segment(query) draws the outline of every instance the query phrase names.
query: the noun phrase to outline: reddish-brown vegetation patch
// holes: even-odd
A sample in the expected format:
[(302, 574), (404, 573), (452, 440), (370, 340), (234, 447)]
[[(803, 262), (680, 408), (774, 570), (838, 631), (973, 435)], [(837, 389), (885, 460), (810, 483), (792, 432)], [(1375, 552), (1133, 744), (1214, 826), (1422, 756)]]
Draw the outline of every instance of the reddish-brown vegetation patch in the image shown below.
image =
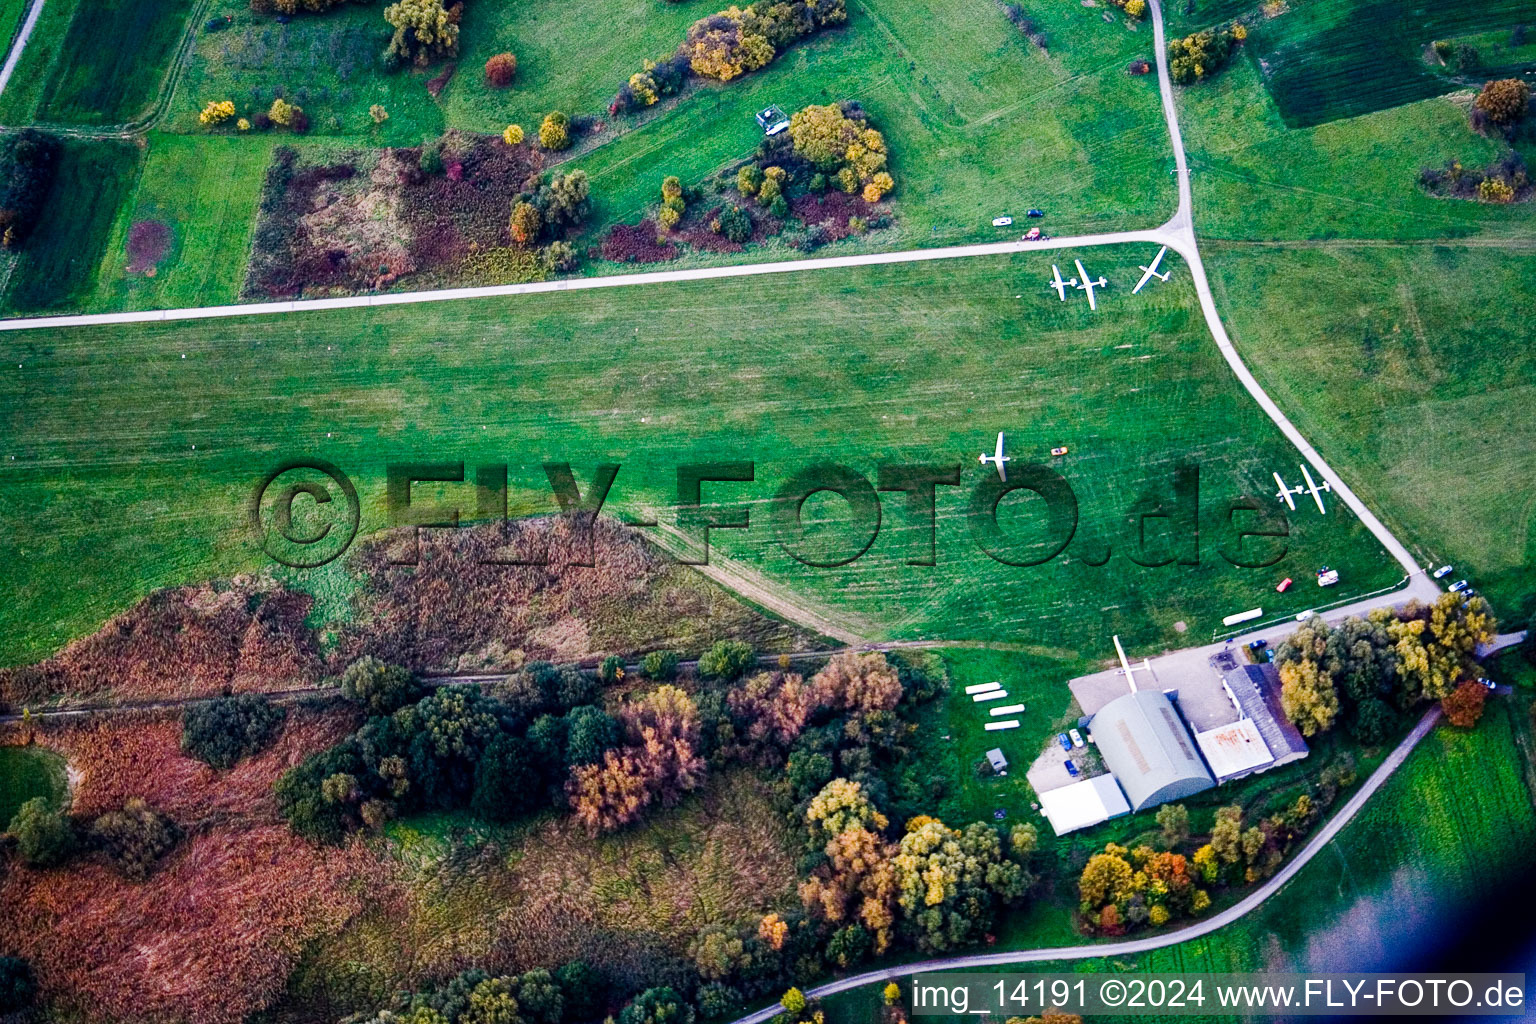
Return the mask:
[(675, 259), (679, 254), (678, 248), (669, 242), (658, 240), (658, 226), (648, 218), (635, 225), (618, 225), (611, 229), (601, 244), (601, 255), (603, 259), (615, 262), (652, 263)]
[(265, 184), (251, 263), (244, 289), (246, 297), (284, 297), (307, 292), (344, 293), (387, 286), (412, 274), (423, 284), (447, 272), (471, 253), (507, 245), (510, 201), (542, 168), (542, 156), (529, 145), (508, 146), (498, 138), (450, 133), (443, 148), (441, 172), (422, 171), (420, 148), (358, 152), (324, 166), (301, 166), (296, 151), (285, 147), (277, 150)]
[(33, 703), (60, 694), (82, 697), (107, 694), (131, 700), (201, 696), (222, 692), (282, 689), (314, 681), (322, 668), (312, 635), (304, 624), (313, 598), (271, 583), (242, 578), (227, 584), (190, 586), (159, 591), (110, 621), (95, 634), (71, 644), (54, 657), (36, 665), (0, 671), (0, 700), (13, 704)]
[(359, 841), (340, 849), (315, 847), (295, 837), (277, 815), (271, 784), (291, 764), (335, 742), (357, 723), (351, 709), (319, 710), (294, 707), (275, 747), (220, 774), (179, 751), (180, 716), (173, 712), (141, 712), (83, 723), (42, 720), (30, 726), (34, 739), (69, 758), (74, 786), (71, 811), (89, 817), (139, 795), (177, 821), (187, 836), (145, 881), (128, 881), (96, 858), (83, 858), (64, 868), (37, 871), (12, 862), (0, 880), (0, 947), (30, 959), (47, 1002), (90, 1019), (122, 1021), (194, 1021), (203, 1024), (235, 1024), (275, 998), (307, 943), (340, 930), (378, 895), (389, 894), (387, 874)]
[(440, 72), (426, 83), (426, 88), (428, 92), (434, 99), (439, 98), (456, 71), (456, 64), (450, 62)]
[[(72, 768), (71, 812), (91, 816), (122, 806), (125, 800), (139, 796), (189, 829), (207, 818), (267, 823), (280, 820), (271, 786), (278, 776), (309, 753), (334, 745), (359, 723), (354, 709), (337, 698), (333, 707), (323, 710), (292, 706), (274, 746), (221, 773), (181, 751), (181, 712), (177, 710), (147, 710), (89, 719), (36, 719), (28, 738), (61, 754)], [(16, 726), (9, 738), (19, 739)]]
[(13, 865), (0, 884), (0, 946), (30, 960), (46, 1000), (91, 1019), (123, 1021), (191, 1021), (200, 1024), (235, 1024), (269, 1003), (279, 992), (305, 944), (342, 928), (365, 904), (359, 881), (377, 880), (382, 872), (359, 841), (341, 849), (318, 849), (293, 836), (284, 823), (242, 829), (218, 829), (191, 836), (144, 882), (130, 882), (100, 863), (82, 862), (70, 868), (41, 871)]
[(153, 277), (159, 264), (171, 247), (172, 235), (170, 227), (161, 221), (153, 220), (136, 221), (130, 228), (126, 249), (129, 260), (126, 272)]
[(849, 236), (852, 232), (849, 223), (851, 217), (861, 217), (867, 222), (881, 215), (882, 209), (878, 204), (867, 203), (860, 195), (846, 194), (836, 189), (819, 195), (809, 193), (793, 198), (790, 203), (793, 215), (809, 226), (818, 225), (824, 230), (826, 241), (836, 241)]
[[(591, 567), (569, 564), (588, 557), (583, 533), (564, 518), (544, 518), (491, 526), (460, 530), (421, 545), (419, 566), (390, 565), (390, 537), (366, 544), (355, 556), (350, 568), (368, 582), (355, 600), (356, 614), (339, 639), (335, 665), (366, 653), (425, 672), (517, 667), (525, 660), (573, 661), (613, 652), (631, 653), (668, 648), (695, 652), (724, 637), (742, 638), (769, 649), (803, 649), (812, 642), (804, 633), (767, 618), (651, 546), (636, 532), (604, 518), (591, 529)], [(490, 558), (531, 557), (547, 553), (549, 566), (485, 565)]]

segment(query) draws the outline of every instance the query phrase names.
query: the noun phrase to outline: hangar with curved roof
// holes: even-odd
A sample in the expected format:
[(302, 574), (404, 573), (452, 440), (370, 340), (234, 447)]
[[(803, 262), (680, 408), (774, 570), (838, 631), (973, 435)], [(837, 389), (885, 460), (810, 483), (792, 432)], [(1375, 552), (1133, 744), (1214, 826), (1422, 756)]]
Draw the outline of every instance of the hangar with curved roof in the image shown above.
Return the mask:
[(1134, 691), (1109, 702), (1091, 719), (1091, 729), (1104, 762), (1119, 783), (1133, 811), (1183, 798), (1215, 786), (1214, 780), (1196, 748), (1193, 737), (1167, 695), (1153, 691)]

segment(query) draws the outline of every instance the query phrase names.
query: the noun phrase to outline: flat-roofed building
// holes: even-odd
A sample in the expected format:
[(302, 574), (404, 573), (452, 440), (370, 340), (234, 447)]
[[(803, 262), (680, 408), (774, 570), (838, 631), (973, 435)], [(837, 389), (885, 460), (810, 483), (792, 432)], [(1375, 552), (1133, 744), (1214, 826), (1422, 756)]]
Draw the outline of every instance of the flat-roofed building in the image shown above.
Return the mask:
[(1094, 825), (1109, 819), (1129, 813), (1131, 808), (1114, 777), (1106, 774), (1048, 791), (1040, 794), (1041, 808), (1056, 834), (1060, 835)]

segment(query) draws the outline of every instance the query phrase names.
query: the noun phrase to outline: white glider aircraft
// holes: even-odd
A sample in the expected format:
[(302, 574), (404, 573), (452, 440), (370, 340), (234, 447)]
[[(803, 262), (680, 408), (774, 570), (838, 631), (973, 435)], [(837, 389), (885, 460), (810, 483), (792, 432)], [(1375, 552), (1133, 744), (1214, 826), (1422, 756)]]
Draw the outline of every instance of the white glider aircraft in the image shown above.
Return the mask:
[(1326, 514), (1326, 510), (1320, 492), (1330, 491), (1331, 487), (1326, 480), (1320, 485), (1315, 483), (1306, 466), (1302, 464), (1301, 468), (1306, 484), (1306, 488), (1314, 500), (1321, 514)]
[(1292, 496), (1304, 493), (1304, 488), (1300, 487), (1294, 488), (1288, 488), (1280, 474), (1276, 472), (1272, 474), (1277, 484), (1279, 489), (1276, 495), (1277, 499), (1283, 501), (1291, 511), (1295, 511), (1296, 507)]
[(997, 436), (995, 451), (993, 455), (982, 453), (979, 457), (979, 462), (984, 466), (988, 464), (995, 464), (1001, 480), (1006, 483), (1005, 463), (1011, 461), (1011, 457), (1004, 454), (1004, 433), (1000, 431)]
[(1101, 276), (1095, 281), (1089, 277), (1080, 260), (1076, 260), (1075, 264), (1080, 277), (1079, 282), (1074, 286), (1080, 290), (1086, 290), (1091, 310), (1096, 311), (1096, 303), (1094, 289), (1108, 286), (1105, 278)]
[(1142, 266), (1138, 267), (1144, 272), (1140, 280), (1133, 289), (1133, 294), (1138, 293), (1148, 282), (1151, 278), (1155, 277), (1166, 283), (1172, 272), (1157, 273), (1157, 269), (1167, 250), (1167, 246), (1163, 246), (1152, 262), (1150, 266)]
[(1077, 278), (1063, 280), (1060, 275), (1059, 268), (1053, 264), (1053, 280), (1048, 282), (1048, 285), (1054, 289), (1062, 302), (1066, 300), (1066, 291), (1069, 287), (1073, 288), (1077, 287)]

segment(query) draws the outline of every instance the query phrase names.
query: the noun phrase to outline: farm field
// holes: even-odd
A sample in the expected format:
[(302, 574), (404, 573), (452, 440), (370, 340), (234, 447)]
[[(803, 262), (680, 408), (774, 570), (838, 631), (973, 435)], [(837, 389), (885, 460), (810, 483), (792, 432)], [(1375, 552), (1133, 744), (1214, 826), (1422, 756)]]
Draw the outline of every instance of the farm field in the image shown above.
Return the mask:
[[(1532, 803), (1529, 725), (1523, 707), (1494, 702), (1476, 730), (1461, 731), (1440, 725), (1333, 844), (1333, 850), (1312, 860), (1281, 894), (1233, 925), (1207, 936), (1138, 956), (1023, 965), (1024, 972), (1273, 972), (1401, 970), (1405, 960), (1431, 955), (1426, 945), (1437, 940), (1489, 895), (1530, 868), (1536, 818)], [(854, 1024), (878, 1020), (879, 989), (871, 986), (827, 1000), (829, 1017)], [(1231, 1018), (1211, 1015), (1188, 1020), (1223, 1020)]]
[[(1285, 124), (1299, 129), (1354, 117), (1481, 84), (1487, 79), (1530, 71), (1533, 54), (1520, 45), (1507, 43), (1510, 32), (1531, 18), (1527, 0), (1463, 0), (1392, 3), (1381, 0), (1320, 0), (1303, 4), (1280, 4), (1276, 13), (1263, 12), (1257, 0), (1202, 0), (1168, 5), (1169, 33), (1185, 33), (1240, 17), (1250, 26), (1241, 64), (1263, 71), (1263, 82)], [(1435, 40), (1478, 47), (1479, 64), (1461, 73), (1425, 51)]]
[[(1043, 286), (1050, 260), (1028, 256), (956, 261), (940, 276), (922, 264), (384, 309), (4, 335), (0, 401), (10, 442), (0, 500), (14, 595), (4, 610), (5, 662), (32, 660), (156, 588), (265, 565), (245, 527), (244, 508), (258, 477), (283, 458), (323, 456), (358, 478), (365, 532), (383, 526), (383, 463), (405, 460), (509, 463), (512, 515), (554, 510), (540, 462), (569, 459), (581, 481), (600, 460), (624, 465), (606, 508), (633, 517), (673, 505), (679, 464), (754, 459), (755, 483), (706, 485), (706, 507), (750, 507), (752, 529), (711, 531), (711, 547), (742, 569), (828, 608), (870, 637), (935, 637), (1043, 644), (1103, 659), (1113, 632), (1133, 647), (1164, 648), (1209, 636), (1224, 614), (1260, 603), (1277, 615), (1317, 602), (1304, 584), (1279, 597), (1273, 587), (1285, 575), (1305, 581), (1320, 563), (1341, 569), (1340, 599), (1397, 583), (1399, 572), (1346, 511), (1292, 517), (1285, 554), (1268, 569), (1235, 568), (1219, 552), (1238, 550), (1227, 503), (1247, 493), (1271, 502), (1269, 473), (1297, 456), (1237, 384), (1209, 341), (1186, 277), (1132, 299), (1113, 290), (1096, 318), (1083, 303), (1061, 305)], [(977, 449), (1005, 429), (1019, 466), (1060, 444), (1072, 450), (1054, 463), (1075, 492), (1080, 520), (1064, 555), (1030, 568), (1002, 564), (979, 551), (966, 524)], [(804, 558), (837, 562), (866, 542), (866, 554), (838, 568), (810, 568), (778, 544), (770, 498), (798, 470), (830, 459), (871, 478), (881, 461), (968, 465), (961, 488), (939, 488), (935, 566), (915, 566), (928, 530), (890, 500), (875, 540), (838, 498), (815, 496), (805, 504)], [(1142, 567), (1171, 558), (1169, 519), (1148, 518), (1140, 551), (1130, 510), (1173, 506), (1174, 468), (1188, 459), (1200, 464), (1199, 565)], [(1041, 517), (1019, 495), (1002, 502), (999, 523), (1015, 562), (1046, 555)], [(1079, 254), (1123, 288), (1139, 251), (1114, 248)], [(1280, 553), (1248, 539), (1235, 557), (1250, 562)], [(61, 594), (53, 582), (65, 571), (78, 583)], [(470, 509), (472, 490), (444, 488)]]
[(1339, 243), (1308, 246), (1208, 245), (1205, 258), (1215, 292), (1239, 350), (1267, 390), (1383, 520), (1425, 561), (1450, 562), (1488, 596), (1499, 614), (1512, 618), (1536, 590), (1536, 504), (1535, 421), (1532, 417), (1529, 322), (1520, 299), (1536, 287), (1536, 257), (1526, 246), (1395, 245)]
[(118, 210), (134, 189), (143, 156), (141, 146), (134, 141), (69, 139), (63, 145), (60, 162), (42, 220), (26, 247), (15, 257), (16, 265), (5, 287), (5, 306), (16, 313), (39, 313), (80, 308), (96, 291), (100, 263), (109, 245)]
[(1233, 238), (1278, 240), (1344, 238), (1420, 239), (1470, 237), (1531, 237), (1536, 230), (1536, 203), (1505, 206), (1429, 196), (1418, 184), (1421, 167), (1441, 168), (1453, 160), (1480, 169), (1500, 155), (1493, 142), (1468, 128), (1467, 98), (1435, 98), (1313, 127), (1289, 128), (1250, 60), (1235, 60), (1211, 81), (1177, 91), (1181, 123), (1191, 164), (1197, 225), (1201, 239)]
[(124, 0), (64, 0), (46, 5), (9, 86), (0, 101), (0, 121), (12, 125), (37, 122), (73, 125), (114, 125), (133, 122), (151, 113), (182, 39), (193, 0), (152, 0), (143, 4)]
[(131, 201), (124, 203), (101, 265), (99, 284), (92, 302), (92, 311), (224, 304), (237, 301), (256, 218), (256, 200), (275, 139), (198, 139), (157, 132), (148, 136), (148, 152)]

